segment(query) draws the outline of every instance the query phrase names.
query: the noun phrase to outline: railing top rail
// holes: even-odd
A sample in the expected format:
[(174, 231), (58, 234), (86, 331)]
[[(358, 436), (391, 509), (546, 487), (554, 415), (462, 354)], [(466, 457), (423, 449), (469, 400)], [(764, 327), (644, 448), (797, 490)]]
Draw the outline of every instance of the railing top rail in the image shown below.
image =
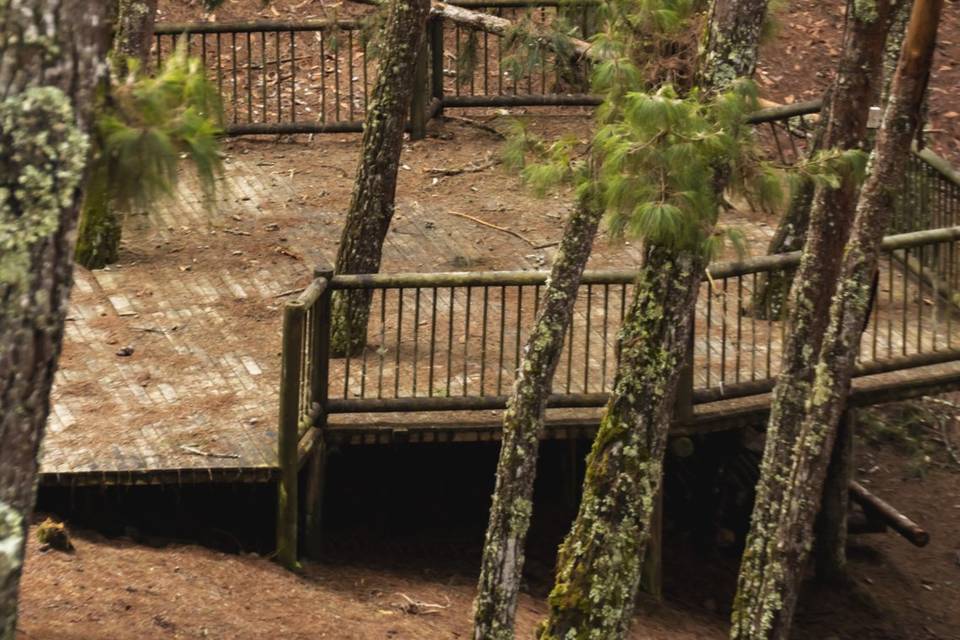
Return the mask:
[(453, 0), (446, 3), (447, 4), (460, 7), (474, 9), (495, 8), (530, 8), (549, 7), (596, 6), (601, 4), (600, 0)]
[[(352, 289), (421, 288), (443, 287), (544, 285), (549, 275), (549, 271), (487, 271), (483, 272), (455, 272), (335, 275), (329, 283), (333, 290)], [(801, 251), (789, 253), (748, 258), (744, 260), (716, 263), (707, 267), (711, 278), (733, 277), (799, 265)], [(918, 231), (888, 236), (883, 240), (883, 249), (888, 251), (906, 249), (919, 246), (960, 240), (960, 226)], [(581, 284), (630, 284), (637, 278), (637, 271), (630, 269), (616, 270), (586, 270), (581, 280)]]
[(344, 19), (339, 20), (319, 19), (297, 21), (262, 20), (248, 21), (201, 22), (179, 23), (158, 23), (154, 31), (155, 35), (171, 35), (213, 33), (288, 32), (305, 31), (322, 31), (335, 29), (342, 30), (358, 30), (364, 27), (363, 21)]
[(960, 187), (960, 175), (948, 161), (938, 155), (928, 148), (924, 148), (918, 151), (914, 151), (915, 155), (935, 170), (944, 178), (955, 186)]
[(288, 307), (291, 305), (296, 306), (309, 307), (316, 303), (316, 302), (328, 287), (329, 281), (321, 277), (317, 277), (294, 299), (287, 302)]
[(773, 121), (784, 120), (793, 117), (818, 113), (821, 111), (823, 102), (821, 98), (814, 100), (781, 106), (771, 107), (759, 110), (747, 116), (746, 121), (750, 124), (755, 124)]

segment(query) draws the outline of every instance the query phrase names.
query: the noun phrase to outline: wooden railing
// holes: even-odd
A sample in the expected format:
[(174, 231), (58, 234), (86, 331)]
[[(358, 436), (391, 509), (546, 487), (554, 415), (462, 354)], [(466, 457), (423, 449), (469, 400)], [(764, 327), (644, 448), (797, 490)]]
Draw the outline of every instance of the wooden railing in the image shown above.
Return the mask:
[[(281, 552), (296, 548), (297, 474), (307, 438), (322, 439), (330, 416), (340, 414), (491, 411), (504, 409), (527, 335), (534, 323), (547, 272), (503, 272), (342, 275), (321, 272), (299, 298), (285, 305), (278, 455), (281, 472), (278, 529)], [(960, 325), (956, 306), (960, 283), (960, 225), (890, 236), (884, 242), (871, 316), (861, 342), (857, 375), (862, 376), (960, 360)], [(786, 324), (749, 308), (752, 292), (761, 277), (797, 267), (800, 257), (798, 252), (712, 265), (701, 288), (685, 375), (680, 382), (678, 416), (693, 415), (693, 405), (765, 393), (772, 389), (780, 368)], [(603, 407), (612, 386), (617, 364), (616, 339), (633, 291), (636, 271), (588, 271), (584, 274), (548, 406), (554, 408)], [(365, 349), (358, 356), (329, 357), (330, 297), (335, 290), (367, 290), (372, 300)]]
[[(276, 21), (165, 23), (156, 25), (152, 59), (158, 67), (181, 41), (190, 54), (202, 59), (221, 95), (225, 113), (225, 131), (229, 135), (353, 132), (362, 130), (364, 114), (377, 69), (377, 61), (368, 44), (369, 28), (362, 20), (307, 20), (294, 22)], [(574, 86), (551, 52), (543, 51), (540, 62), (528, 65), (510, 65), (512, 53), (503, 45), (504, 36), (457, 24), (438, 16), (431, 16), (425, 46), (421, 55), (409, 127), (416, 133), (422, 132), (425, 121), (447, 107), (571, 106), (600, 104), (599, 98), (586, 94), (583, 84)], [(537, 24), (552, 23), (561, 12), (566, 22), (578, 25), (580, 35), (592, 32), (592, 0), (462, 0), (458, 5), (516, 20), (522, 16)]]

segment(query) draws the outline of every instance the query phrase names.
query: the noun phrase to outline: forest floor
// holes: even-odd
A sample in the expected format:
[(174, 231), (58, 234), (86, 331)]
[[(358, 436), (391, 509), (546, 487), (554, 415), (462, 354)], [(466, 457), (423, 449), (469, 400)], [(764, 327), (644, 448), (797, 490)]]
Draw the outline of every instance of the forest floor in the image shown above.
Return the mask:
[[(32, 534), (23, 581), (19, 639), (69, 640), (177, 638), (408, 639), (470, 638), (470, 615), (481, 529), (469, 536), (433, 540), (428, 534), (409, 547), (388, 541), (314, 564), (309, 562), (300, 576), (285, 571), (268, 559), (254, 554), (229, 554), (191, 545), (153, 543), (148, 546), (83, 530), (73, 533), (74, 552), (43, 551)], [(858, 467), (861, 481), (929, 529), (932, 542), (920, 550), (895, 534), (853, 536), (849, 549), (850, 583), (833, 587), (809, 585), (801, 599), (794, 638), (816, 640), (959, 640), (960, 628), (960, 469), (950, 468), (942, 447), (933, 443), (906, 456), (902, 441), (861, 446)], [(665, 603), (642, 598), (630, 639), (668, 640), (723, 639), (738, 561), (733, 551), (704, 560), (686, 548), (669, 548), (665, 561)], [(544, 597), (549, 587), (549, 565), (542, 563), (531, 577), (518, 609), (518, 638), (528, 638), (545, 613)], [(954, 429), (953, 442), (960, 440), (960, 429)]]
[[(248, 554), (227, 554), (192, 545), (143, 546), (125, 538), (107, 538), (90, 531), (74, 531), (72, 554), (41, 549), (32, 534), (23, 584), (19, 638), (59, 640), (169, 638), (470, 638), (470, 608), (475, 585), (476, 538), (466, 542), (458, 560), (437, 559), (429, 550), (417, 549), (397, 559), (392, 550), (373, 550), (362, 561), (345, 558), (307, 565), (299, 576), (284, 571), (264, 557)], [(840, 587), (811, 587), (801, 600), (796, 637), (883, 640), (960, 639), (960, 476), (930, 435), (919, 434), (906, 446), (903, 437), (859, 447), (859, 477), (872, 489), (930, 530), (931, 544), (920, 550), (893, 534), (854, 537), (850, 550), (850, 582)], [(558, 217), (545, 218), (540, 213), (563, 214), (570, 200), (536, 201), (513, 178), (476, 172), (434, 180), (421, 170), (482, 160), (499, 142), (481, 130), (437, 122), (429, 139), (408, 145), (400, 185), (400, 216), (417, 211), (417, 200), (430, 201), (428, 209), (480, 211), (484, 220), (540, 236), (558, 232)], [(765, 49), (758, 76), (764, 97), (786, 104), (818, 97), (838, 56), (841, 3), (818, 0), (791, 0), (780, 12), (778, 36)], [(686, 553), (666, 558), (666, 603), (642, 601), (632, 637), (665, 640), (724, 637), (736, 568), (735, 554), (694, 563)], [(264, 156), (274, 172), (294, 170), (304, 177), (301, 205), (325, 209), (347, 207), (358, 137), (334, 135), (284, 144), (262, 141), (233, 141), (229, 154)], [(930, 145), (956, 165), (960, 163), (960, 106), (960, 14), (957, 0), (947, 1), (931, 92)], [(318, 17), (326, 15), (319, 1), (275, 0), (264, 8), (259, 0), (227, 0), (216, 19)], [(468, 239), (486, 256), (480, 263), (467, 256), (440, 257), (426, 268), (497, 268), (505, 238), (499, 231), (476, 228)], [(544, 597), (550, 570), (532, 579), (519, 607), (518, 637), (528, 637), (545, 611)], [(162, 2), (165, 20), (185, 20), (200, 16), (200, 1)], [(234, 238), (221, 248), (227, 257), (240, 246), (247, 258), (276, 259), (259, 253), (252, 238)], [(209, 247), (183, 241), (178, 261), (216, 259)], [(586, 114), (559, 117), (545, 129), (582, 130)], [(317, 253), (335, 248), (334, 229), (318, 239)], [(547, 257), (531, 251), (530, 268), (540, 267)], [(471, 115), (499, 127), (503, 118)], [(126, 260), (139, 254), (128, 245)]]

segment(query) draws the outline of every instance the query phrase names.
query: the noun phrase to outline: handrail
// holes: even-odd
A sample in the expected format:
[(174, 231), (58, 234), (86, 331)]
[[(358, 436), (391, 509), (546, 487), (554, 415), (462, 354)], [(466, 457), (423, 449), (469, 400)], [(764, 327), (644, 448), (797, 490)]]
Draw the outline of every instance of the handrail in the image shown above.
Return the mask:
[(960, 175), (947, 160), (938, 155), (927, 147), (918, 151), (914, 149), (914, 154), (934, 169), (945, 179), (954, 185), (960, 188)]
[(823, 99), (817, 99), (788, 105), (765, 108), (752, 113), (746, 117), (746, 122), (750, 124), (756, 124), (780, 120), (784, 120), (789, 118), (817, 113), (821, 111), (823, 103)]
[[(549, 276), (549, 271), (493, 271), (486, 272), (387, 273), (336, 275), (331, 279), (330, 288), (334, 290), (448, 287), (543, 285)], [(799, 265), (801, 251), (782, 254), (754, 257), (745, 260), (717, 263), (707, 268), (711, 278), (734, 277)], [(906, 249), (928, 244), (933, 244), (960, 239), (960, 226), (918, 231), (886, 236), (881, 247), (886, 251)], [(582, 284), (629, 284), (634, 282), (638, 274), (636, 270), (586, 270), (581, 280)]]
[(336, 20), (326, 19), (313, 19), (298, 21), (267, 20), (247, 21), (201, 22), (177, 23), (163, 23), (157, 24), (154, 30), (154, 36), (175, 36), (183, 34), (222, 33), (286, 32), (316, 31), (333, 29), (348, 30), (361, 30), (365, 24), (360, 20), (342, 19)]

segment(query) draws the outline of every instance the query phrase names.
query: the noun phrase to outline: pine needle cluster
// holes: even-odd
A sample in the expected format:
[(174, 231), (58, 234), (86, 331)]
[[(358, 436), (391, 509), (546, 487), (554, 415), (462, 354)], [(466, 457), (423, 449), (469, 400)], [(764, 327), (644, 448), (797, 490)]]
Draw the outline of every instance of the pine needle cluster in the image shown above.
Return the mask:
[(142, 73), (136, 60), (129, 61), (129, 73), (123, 82), (114, 85), (107, 102), (108, 109), (98, 117), (97, 130), (103, 148), (96, 162), (105, 164), (109, 177), (111, 196), (116, 206), (122, 210), (145, 206), (159, 197), (171, 194), (177, 182), (177, 169), (181, 159), (188, 159), (206, 189), (213, 189), (215, 176), (222, 170), (218, 139), (221, 133), (221, 103), (216, 87), (208, 80), (201, 60), (187, 56), (185, 42), (181, 43), (154, 76)]

